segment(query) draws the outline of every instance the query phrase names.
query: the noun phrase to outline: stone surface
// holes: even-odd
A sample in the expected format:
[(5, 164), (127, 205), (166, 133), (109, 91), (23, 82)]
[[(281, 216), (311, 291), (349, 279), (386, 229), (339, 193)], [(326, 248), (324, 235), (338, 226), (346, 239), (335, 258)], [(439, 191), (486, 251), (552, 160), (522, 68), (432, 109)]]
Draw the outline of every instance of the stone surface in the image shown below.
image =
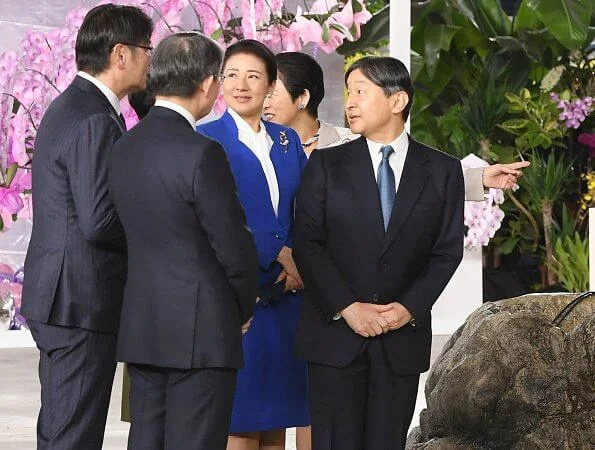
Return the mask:
[(421, 413), (420, 426), (410, 434), (406, 449), (595, 449), (595, 297), (586, 298), (557, 328), (550, 324), (554, 318), (578, 294), (533, 294), (483, 305), (470, 316), (466, 322), (449, 340), (432, 368), (425, 389), (427, 408)]

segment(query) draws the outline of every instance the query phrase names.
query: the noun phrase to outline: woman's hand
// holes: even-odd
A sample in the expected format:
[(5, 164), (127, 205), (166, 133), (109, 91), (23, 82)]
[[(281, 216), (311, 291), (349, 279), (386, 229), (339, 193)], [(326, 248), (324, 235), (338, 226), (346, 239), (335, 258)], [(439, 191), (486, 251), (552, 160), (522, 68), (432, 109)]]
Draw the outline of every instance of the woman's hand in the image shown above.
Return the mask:
[(283, 273), (285, 273), (284, 277), (286, 277), (286, 290), (298, 290), (304, 288), (303, 282), (300, 276), (292, 256), (292, 252), (291, 248), (284, 246), (279, 253), (277, 257), (277, 261), (282, 265), (284, 270), (279, 276), (278, 280), (282, 279)]

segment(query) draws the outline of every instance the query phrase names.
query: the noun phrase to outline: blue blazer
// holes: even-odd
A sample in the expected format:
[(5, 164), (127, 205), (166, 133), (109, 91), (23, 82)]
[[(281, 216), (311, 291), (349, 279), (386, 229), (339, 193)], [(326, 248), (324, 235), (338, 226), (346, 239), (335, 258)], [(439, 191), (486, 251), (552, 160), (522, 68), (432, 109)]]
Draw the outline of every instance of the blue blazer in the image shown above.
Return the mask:
[[(280, 196), (277, 217), (270, 201), (270, 193), (265, 175), (260, 162), (252, 150), (239, 140), (237, 127), (231, 115), (227, 112), (217, 120), (198, 126), (197, 131), (219, 142), (227, 154), (237, 186), (240, 201), (245, 210), (249, 227), (253, 234), (256, 244), (261, 275), (260, 279), (261, 285), (274, 282), (282, 267), (276, 262), (276, 258), (283, 246), (293, 247), (294, 204), (301, 178), (307, 159), (297, 133), (291, 129), (274, 123), (265, 122), (265, 128), (273, 143), (270, 154), (277, 178)], [(289, 142), (285, 146), (281, 142), (282, 131)]]

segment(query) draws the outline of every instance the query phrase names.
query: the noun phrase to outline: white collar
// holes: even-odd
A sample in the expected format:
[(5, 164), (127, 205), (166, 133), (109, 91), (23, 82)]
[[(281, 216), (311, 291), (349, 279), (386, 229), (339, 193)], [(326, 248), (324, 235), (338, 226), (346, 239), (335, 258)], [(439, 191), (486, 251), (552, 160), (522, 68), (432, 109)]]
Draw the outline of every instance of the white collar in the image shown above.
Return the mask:
[(384, 145), (388, 145), (392, 146), (395, 154), (397, 155), (408, 148), (408, 136), (405, 129), (395, 140), (388, 144), (384, 144), (379, 142), (373, 141), (370, 139), (366, 138), (367, 144), (371, 154), (380, 153), (381, 149)]
[(118, 98), (114, 92), (106, 85), (98, 79), (91, 75), (87, 73), (82, 71), (78, 71), (77, 75), (87, 80), (95, 85), (105, 96), (118, 115), (121, 114), (121, 109), (120, 102)]
[(184, 117), (188, 122), (193, 129), (196, 128), (196, 121), (193, 115), (186, 109), (180, 105), (176, 103), (161, 99), (157, 99), (154, 105), (155, 106), (163, 107), (174, 111), (178, 113)]
[(228, 108), (227, 110), (233, 119), (235, 123), (239, 133), (243, 133), (248, 134), (252, 136), (258, 136), (262, 137), (263, 134), (266, 134), (266, 130), (263, 122), (261, 119), (260, 125), (260, 129), (258, 132), (254, 131), (250, 125), (236, 112), (232, 108)]

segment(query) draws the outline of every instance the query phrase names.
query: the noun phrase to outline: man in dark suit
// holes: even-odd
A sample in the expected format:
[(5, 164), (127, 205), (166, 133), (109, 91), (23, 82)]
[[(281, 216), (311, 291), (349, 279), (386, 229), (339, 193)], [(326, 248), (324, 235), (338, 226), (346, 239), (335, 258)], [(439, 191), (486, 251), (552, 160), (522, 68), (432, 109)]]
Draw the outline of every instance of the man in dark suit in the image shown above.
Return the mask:
[(406, 68), (399, 60), (387, 57), (366, 57), (354, 63), (346, 73), (347, 99), (346, 112), (352, 131), (363, 136), (349, 143), (315, 152), (306, 167), (297, 204), (295, 258), (306, 287), (297, 339), (297, 354), (309, 361), (310, 401), (314, 450), (396, 450), (404, 447), (415, 404), (419, 374), (429, 368), (431, 340), (431, 308), (462, 260), (464, 187), (460, 161), (409, 138), (404, 128), (413, 97), (412, 83)]
[(211, 110), (219, 89), (218, 78), (223, 54), (217, 43), (197, 33), (179, 33), (164, 39), (156, 49), (150, 69), (149, 88), (156, 96), (155, 105), (138, 125), (116, 143), (110, 160), (109, 185), (128, 243), (128, 272), (118, 342), (117, 359), (127, 363), (131, 381), (130, 402), (131, 425), (128, 449), (224, 449), (226, 445), (237, 371), (242, 365), (242, 331), (247, 329), (258, 295), (258, 262), (255, 244), (237, 195), (233, 175), (223, 148), (215, 141), (195, 132), (196, 121)]
[(23, 311), (40, 352), (41, 409), (38, 420), (38, 448), (59, 449), (101, 449), (115, 367), (115, 349), (126, 270), (125, 239), (107, 191), (107, 158), (112, 145), (124, 132), (125, 126), (120, 114), (119, 99), (131, 92), (144, 88), (149, 61), (150, 39), (153, 27), (150, 18), (137, 8), (111, 5), (102, 5), (91, 10), (84, 19), (76, 39), (76, 61), (79, 72), (70, 86), (52, 102), (42, 121), (36, 138), (33, 165), (33, 197), (35, 216), (31, 239), (26, 258), (23, 300)]

